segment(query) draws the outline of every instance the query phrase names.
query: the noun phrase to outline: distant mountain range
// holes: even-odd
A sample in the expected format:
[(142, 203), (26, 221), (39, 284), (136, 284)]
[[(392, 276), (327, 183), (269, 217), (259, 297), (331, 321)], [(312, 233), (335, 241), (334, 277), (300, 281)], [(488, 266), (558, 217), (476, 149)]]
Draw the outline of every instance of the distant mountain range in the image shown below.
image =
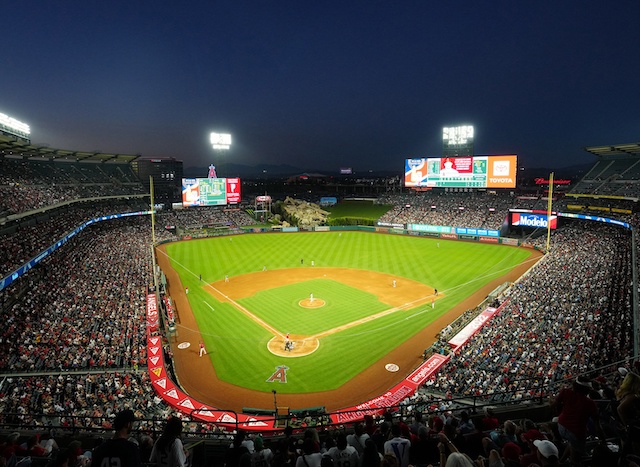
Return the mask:
[[(335, 171), (330, 171), (313, 168), (302, 168), (284, 164), (278, 165), (263, 164), (254, 166), (244, 165), (240, 164), (226, 163), (221, 166), (217, 167), (217, 175), (221, 177), (260, 178), (283, 178), (306, 173), (307, 174), (330, 176), (341, 176), (337, 168)], [(184, 167), (184, 176), (190, 178), (207, 177), (208, 173), (208, 167)], [(360, 172), (354, 171), (354, 176), (364, 176), (369, 174), (378, 177), (401, 175), (400, 171), (381, 170), (372, 172)]]
[[(222, 177), (259, 178), (267, 179), (288, 177), (305, 173), (317, 175), (332, 176), (340, 176), (338, 170), (334, 171), (321, 170), (316, 168), (302, 168), (284, 164), (276, 165), (264, 164), (253, 166), (229, 163), (225, 163), (222, 167), (218, 167), (218, 176)], [(559, 168), (527, 168), (519, 174), (519, 177), (534, 178), (540, 177), (547, 178), (551, 172), (554, 172), (554, 177), (572, 179), (576, 181), (584, 176), (594, 163), (589, 163)], [(384, 170), (379, 171), (363, 172), (354, 171), (353, 175), (357, 177), (371, 176), (375, 177), (402, 176), (402, 171)], [(190, 178), (206, 178), (208, 174), (208, 167), (184, 167), (184, 176)]]

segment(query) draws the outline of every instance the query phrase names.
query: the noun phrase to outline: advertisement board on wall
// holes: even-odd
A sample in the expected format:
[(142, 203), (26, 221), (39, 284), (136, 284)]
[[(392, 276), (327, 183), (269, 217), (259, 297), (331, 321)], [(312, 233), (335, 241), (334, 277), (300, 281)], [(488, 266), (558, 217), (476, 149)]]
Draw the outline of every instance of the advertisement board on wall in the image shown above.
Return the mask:
[(515, 188), (516, 184), (517, 164), (517, 155), (504, 155), (492, 156), (478, 156), (405, 159), (405, 187), (432, 187), (493, 188)]
[[(511, 225), (515, 227), (548, 228), (547, 216), (546, 214), (542, 214), (519, 212), (511, 212)], [(557, 215), (551, 215), (549, 219), (550, 229), (556, 229), (557, 225)]]

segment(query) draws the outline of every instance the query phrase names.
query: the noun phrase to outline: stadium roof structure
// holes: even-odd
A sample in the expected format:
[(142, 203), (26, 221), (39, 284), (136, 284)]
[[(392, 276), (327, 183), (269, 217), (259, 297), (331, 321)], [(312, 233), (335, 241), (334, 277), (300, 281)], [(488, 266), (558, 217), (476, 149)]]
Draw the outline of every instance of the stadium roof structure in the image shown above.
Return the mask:
[(58, 160), (72, 162), (116, 163), (129, 163), (141, 157), (140, 155), (114, 154), (100, 152), (76, 151), (51, 148), (46, 145), (33, 144), (24, 140), (17, 139), (11, 136), (0, 134), (0, 156), (19, 157), (24, 159), (43, 160)]
[(590, 153), (600, 157), (605, 156), (631, 156), (636, 157), (640, 156), (640, 143), (627, 143), (629, 144), (624, 144), (600, 146), (586, 147), (585, 150)]

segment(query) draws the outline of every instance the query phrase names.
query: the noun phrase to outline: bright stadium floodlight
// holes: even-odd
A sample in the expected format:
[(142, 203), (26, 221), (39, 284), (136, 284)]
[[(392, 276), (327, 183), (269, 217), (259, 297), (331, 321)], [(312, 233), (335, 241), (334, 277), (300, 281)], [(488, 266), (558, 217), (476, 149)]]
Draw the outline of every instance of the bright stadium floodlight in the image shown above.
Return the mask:
[(472, 141), (474, 136), (474, 127), (471, 125), (464, 125), (456, 127), (443, 127), (443, 140), (449, 145), (464, 145), (469, 143), (469, 141)]
[(232, 142), (230, 134), (211, 132), (210, 135), (210, 142), (214, 150), (229, 150)]
[(13, 134), (24, 137), (28, 137), (30, 133), (30, 129), (29, 125), (18, 120), (3, 113), (0, 113), (0, 127)]

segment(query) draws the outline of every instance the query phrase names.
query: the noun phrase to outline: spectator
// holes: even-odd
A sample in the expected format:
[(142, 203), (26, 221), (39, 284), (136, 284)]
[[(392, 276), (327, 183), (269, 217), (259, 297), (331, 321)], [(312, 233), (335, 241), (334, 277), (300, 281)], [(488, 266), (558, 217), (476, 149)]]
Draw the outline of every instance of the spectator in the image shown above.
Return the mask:
[(365, 445), (363, 453), (361, 457), (361, 467), (379, 467), (383, 458), (382, 454), (379, 452), (373, 439), (370, 438), (365, 441)]
[(617, 411), (619, 417), (623, 425), (624, 434), (623, 449), (623, 454), (631, 454), (640, 455), (640, 376), (633, 372), (628, 371), (615, 394), (618, 402)]
[(360, 456), (356, 448), (348, 444), (346, 435), (342, 432), (337, 435), (336, 442), (336, 446), (329, 449), (328, 454), (333, 460), (333, 464), (337, 467), (350, 467), (360, 465)]
[(354, 447), (360, 457), (364, 451), (364, 448), (366, 441), (370, 436), (365, 431), (363, 423), (356, 423), (354, 426), (354, 433), (347, 435), (346, 439), (347, 439), (349, 445)]
[(181, 438), (182, 430), (182, 422), (178, 417), (172, 416), (167, 422), (161, 436), (155, 443), (151, 453), (149, 461), (157, 467), (185, 467), (187, 463), (187, 457), (188, 453), (184, 448)]
[(393, 437), (384, 443), (384, 455), (391, 454), (395, 456), (400, 467), (408, 467), (410, 460), (410, 448), (411, 444), (409, 439), (402, 437), (402, 432), (400, 424), (396, 423), (391, 426), (391, 436)]
[(96, 466), (111, 466), (115, 465), (123, 467), (137, 467), (141, 465), (141, 461), (139, 455), (138, 446), (132, 442), (128, 440), (132, 430), (136, 418), (132, 410), (125, 410), (118, 413), (114, 420), (113, 427), (115, 431), (115, 436), (94, 449), (92, 457), (92, 463)]
[(320, 467), (322, 458), (323, 456), (319, 449), (316, 442), (310, 436), (304, 439), (302, 447), (302, 451), (300, 455), (296, 461), (295, 467)]
[(537, 454), (541, 467), (559, 465), (559, 453), (557, 448), (551, 441), (545, 440), (537, 440), (533, 442), (537, 450)]
[[(244, 454), (244, 456), (248, 457), (250, 466), (253, 467), (260, 467), (269, 466), (274, 456), (272, 450), (264, 447), (264, 442), (262, 436), (258, 435), (254, 440), (254, 452)], [(241, 464), (243, 461), (241, 459)]]
[[(598, 417), (598, 410), (595, 402), (588, 397), (588, 395), (592, 388), (590, 382), (581, 378), (577, 378), (573, 384), (573, 388), (566, 388), (561, 391), (556, 398), (553, 404), (559, 413), (558, 422), (558, 427), (561, 437), (569, 443), (571, 462), (577, 465), (580, 461), (581, 456), (586, 453), (587, 423), (590, 419), (596, 426), (599, 433), (602, 433)], [(542, 446), (548, 446), (548, 444), (539, 441), (534, 443), (537, 447)], [(605, 440), (605, 436), (601, 434), (601, 439)], [(548, 452), (543, 450), (543, 456)]]

